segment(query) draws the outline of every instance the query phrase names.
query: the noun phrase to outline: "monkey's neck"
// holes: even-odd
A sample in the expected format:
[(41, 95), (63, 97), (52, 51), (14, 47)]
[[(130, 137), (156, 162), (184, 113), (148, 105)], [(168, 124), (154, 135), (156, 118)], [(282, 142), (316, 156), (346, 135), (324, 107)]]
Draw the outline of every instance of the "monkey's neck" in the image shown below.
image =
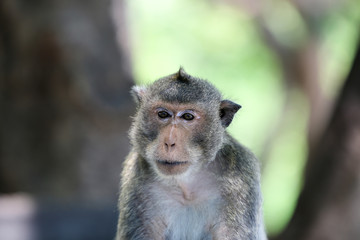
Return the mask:
[(195, 194), (192, 190), (192, 189), (185, 185), (186, 184), (179, 183), (179, 188), (181, 189), (183, 198), (187, 201), (191, 201), (195, 200)]
[(199, 202), (206, 201), (215, 197), (219, 196), (219, 191), (213, 175), (206, 172), (199, 172), (193, 176), (181, 177), (175, 177), (170, 181), (164, 181), (163, 184), (164, 190), (168, 191), (170, 197), (171, 197), (183, 204), (189, 204)]

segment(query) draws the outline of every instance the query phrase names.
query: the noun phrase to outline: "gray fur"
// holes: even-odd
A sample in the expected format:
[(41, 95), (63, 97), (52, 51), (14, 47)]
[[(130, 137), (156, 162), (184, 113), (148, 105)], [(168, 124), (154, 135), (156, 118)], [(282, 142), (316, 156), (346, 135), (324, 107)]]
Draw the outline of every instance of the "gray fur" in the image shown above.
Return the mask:
[[(116, 240), (203, 240), (217, 239), (222, 240), (244, 239), (259, 240), (266, 239), (262, 218), (260, 180), (258, 161), (250, 151), (241, 145), (226, 132), (226, 127), (230, 124), (233, 117), (240, 106), (228, 100), (222, 100), (222, 96), (215, 87), (206, 81), (190, 76), (182, 68), (176, 73), (160, 79), (146, 88), (134, 88), (133, 93), (138, 104), (138, 110), (132, 127), (130, 131), (130, 137), (133, 148), (124, 164), (119, 202), (119, 208), (120, 212)], [(151, 104), (158, 101), (175, 104), (195, 104), (206, 110), (206, 115), (202, 129), (193, 133), (189, 153), (194, 160), (194, 166), (181, 175), (169, 176), (165, 177), (158, 174), (148, 153), (149, 146), (157, 144), (160, 127), (150, 119), (147, 113)]]

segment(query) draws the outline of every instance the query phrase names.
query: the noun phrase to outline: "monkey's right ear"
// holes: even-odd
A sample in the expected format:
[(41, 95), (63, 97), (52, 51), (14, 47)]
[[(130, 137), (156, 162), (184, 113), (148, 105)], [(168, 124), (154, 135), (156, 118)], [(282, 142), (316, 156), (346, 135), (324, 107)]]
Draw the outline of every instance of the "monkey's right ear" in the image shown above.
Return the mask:
[(222, 100), (220, 106), (220, 115), (222, 126), (226, 128), (227, 127), (229, 126), (232, 121), (235, 114), (241, 107), (240, 105), (233, 102), (229, 100)]
[(133, 86), (130, 92), (134, 99), (136, 103), (136, 104), (140, 105), (144, 100), (146, 92), (147, 92), (147, 88), (144, 86)]

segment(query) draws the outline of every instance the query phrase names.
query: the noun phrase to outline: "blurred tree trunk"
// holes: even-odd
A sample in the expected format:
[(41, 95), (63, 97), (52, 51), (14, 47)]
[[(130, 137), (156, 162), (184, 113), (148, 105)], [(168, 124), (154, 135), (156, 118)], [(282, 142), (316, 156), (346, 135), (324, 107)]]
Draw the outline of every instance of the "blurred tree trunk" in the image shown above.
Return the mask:
[(116, 203), (121, 162), (128, 150), (127, 130), (130, 124), (129, 120), (133, 107), (129, 92), (130, 88), (133, 83), (125, 32), (124, 15), (121, 11), (122, 1), (118, 1), (117, 5), (120, 35), (118, 34), (119, 46), (116, 41), (115, 28), (111, 18), (110, 1), (83, 0), (1, 0), (0, 5), (0, 120), (1, 131), (0, 168), (0, 193), (26, 192), (47, 198), (66, 199), (84, 199), (88, 201)]
[(348, 78), (341, 94), (329, 125), (313, 154), (309, 157), (305, 175), (304, 187), (299, 199), (298, 204), (292, 219), (286, 229), (275, 240), (315, 240), (319, 239), (334, 240), (342, 239), (347, 240), (360, 239), (360, 210), (359, 206), (360, 200), (360, 80), (360, 47), (358, 51)]

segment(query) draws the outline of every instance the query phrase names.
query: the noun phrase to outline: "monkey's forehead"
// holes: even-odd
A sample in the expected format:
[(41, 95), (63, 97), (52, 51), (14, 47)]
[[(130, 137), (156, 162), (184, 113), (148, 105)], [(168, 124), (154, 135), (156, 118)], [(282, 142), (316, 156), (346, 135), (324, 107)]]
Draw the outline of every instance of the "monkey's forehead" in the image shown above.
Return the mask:
[(170, 77), (163, 78), (156, 81), (151, 85), (149, 91), (151, 99), (156, 98), (166, 102), (188, 103), (199, 102), (220, 102), (222, 98), (221, 93), (210, 83), (208, 81), (196, 78), (192, 78), (187, 81), (179, 81)]

